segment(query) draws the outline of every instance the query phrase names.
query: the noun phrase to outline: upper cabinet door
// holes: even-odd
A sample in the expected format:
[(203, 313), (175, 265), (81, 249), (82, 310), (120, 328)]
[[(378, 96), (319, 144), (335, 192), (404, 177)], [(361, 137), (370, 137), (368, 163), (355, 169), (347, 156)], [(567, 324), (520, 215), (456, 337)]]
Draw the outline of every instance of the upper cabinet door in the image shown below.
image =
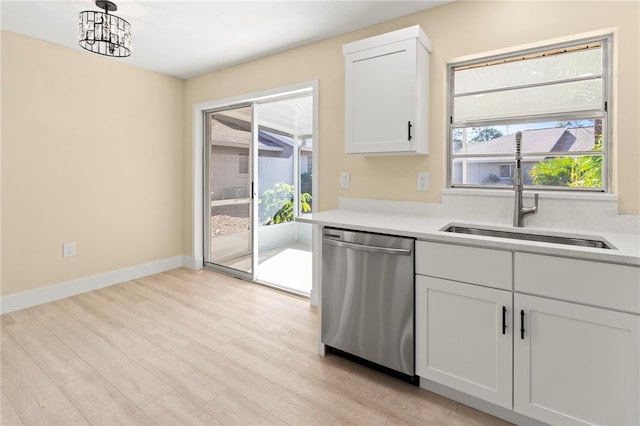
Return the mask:
[(428, 154), (427, 136), (428, 110), (428, 53), (426, 37), (418, 26), (405, 29), (349, 44), (344, 46), (345, 60), (346, 152), (350, 154), (390, 155), (399, 154)]

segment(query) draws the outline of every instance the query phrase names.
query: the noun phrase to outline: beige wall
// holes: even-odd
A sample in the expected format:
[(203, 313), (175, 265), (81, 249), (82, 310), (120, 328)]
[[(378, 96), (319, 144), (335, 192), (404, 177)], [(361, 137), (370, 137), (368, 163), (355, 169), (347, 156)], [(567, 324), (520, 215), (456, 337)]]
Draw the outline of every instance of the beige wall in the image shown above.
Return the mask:
[[(2, 249), (1, 292), (4, 296), (182, 254), (182, 185), (183, 81), (132, 67), (110, 59), (3, 31), (1, 51), (1, 117)], [(76, 241), (78, 254), (72, 258), (62, 258), (62, 243)]]
[[(620, 212), (640, 214), (639, 127), (640, 103), (640, 4), (636, 2), (457, 2), (352, 33), (184, 81), (131, 67), (113, 60), (2, 31), (1, 56), (1, 219), (0, 276), (3, 296), (192, 252), (192, 157), (193, 104), (225, 98), (315, 79), (319, 80), (319, 210), (334, 209), (340, 196), (417, 201), (440, 201), (440, 189), (445, 185), (446, 129), (446, 62), (451, 59), (616, 26), (616, 74), (614, 96), (614, 191), (620, 195)], [(341, 44), (419, 23), (433, 41), (434, 50), (431, 56), (431, 154), (426, 157), (370, 158), (344, 155), (344, 63)], [(419, 170), (431, 172), (431, 192), (415, 191), (415, 175)], [(62, 259), (62, 242), (76, 241), (77, 257)], [(340, 171), (351, 171), (351, 189), (339, 190)]]
[[(616, 90), (614, 94), (614, 110), (617, 114), (613, 121), (614, 191), (619, 194), (621, 213), (640, 214), (640, 194), (637, 187), (640, 182), (639, 101), (640, 4), (636, 2), (591, 1), (585, 2), (455, 1), (457, 2), (391, 21), (359, 31), (187, 80), (185, 87), (185, 140), (186, 148), (184, 176), (185, 181), (184, 204), (191, 207), (192, 105), (197, 103), (225, 98), (314, 79), (319, 80), (319, 186), (320, 210), (334, 209), (340, 196), (399, 200), (439, 202), (441, 189), (446, 185), (446, 63), (456, 58), (608, 28), (616, 27)], [(431, 74), (430, 155), (426, 157), (369, 157), (344, 155), (344, 63), (341, 44), (416, 24), (420, 24), (434, 44), (430, 69)], [(424, 193), (415, 190), (417, 171), (431, 172), (431, 191)], [(184, 252), (191, 253), (192, 212), (185, 213)], [(351, 175), (351, 189), (339, 190), (340, 171), (349, 171)]]

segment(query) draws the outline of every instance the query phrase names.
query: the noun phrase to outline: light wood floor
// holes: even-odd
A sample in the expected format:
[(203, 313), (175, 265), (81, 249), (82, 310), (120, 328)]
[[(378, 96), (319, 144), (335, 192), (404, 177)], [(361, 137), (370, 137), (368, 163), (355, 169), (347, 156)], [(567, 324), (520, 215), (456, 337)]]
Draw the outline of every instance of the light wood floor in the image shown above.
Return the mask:
[(1, 351), (1, 425), (38, 424), (68, 425), (85, 424), (120, 425), (154, 424), (175, 425), (243, 424), (404, 425), (497, 425), (505, 423), (493, 417), (332, 355), (323, 358), (316, 355), (317, 315), (306, 300), (207, 271), (179, 269), (2, 316)]

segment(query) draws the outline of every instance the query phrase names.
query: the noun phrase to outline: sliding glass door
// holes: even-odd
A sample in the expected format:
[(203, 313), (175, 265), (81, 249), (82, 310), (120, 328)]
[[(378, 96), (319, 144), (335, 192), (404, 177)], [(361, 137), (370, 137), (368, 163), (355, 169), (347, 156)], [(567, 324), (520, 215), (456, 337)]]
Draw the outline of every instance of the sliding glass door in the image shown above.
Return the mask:
[(313, 96), (310, 89), (261, 99), (246, 103), (205, 112), (205, 167), (204, 262), (206, 266), (246, 279), (263, 283), (308, 296), (311, 289), (311, 225), (294, 222), (297, 216), (310, 212), (313, 202), (312, 178), (313, 148)]
[(205, 264), (219, 268), (227, 269), (232, 273), (248, 279), (254, 279), (255, 269), (255, 262), (253, 254), (253, 187), (253, 106), (243, 106), (207, 113), (205, 134), (207, 142), (205, 150), (206, 173), (205, 188), (209, 201), (205, 205)]
[(256, 122), (258, 133), (258, 170), (256, 198), (258, 202), (257, 246), (258, 260), (256, 273), (257, 281), (289, 291), (309, 296), (311, 289), (311, 225), (296, 222), (294, 218), (311, 211), (313, 191), (311, 187), (313, 124), (312, 116), (313, 96), (309, 93), (258, 102), (254, 105)]

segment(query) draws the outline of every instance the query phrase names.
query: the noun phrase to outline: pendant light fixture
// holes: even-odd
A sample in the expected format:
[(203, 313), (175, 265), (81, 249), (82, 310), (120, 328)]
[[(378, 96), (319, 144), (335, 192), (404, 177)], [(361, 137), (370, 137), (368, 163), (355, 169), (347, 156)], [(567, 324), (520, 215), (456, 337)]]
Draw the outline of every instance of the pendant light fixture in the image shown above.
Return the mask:
[(104, 0), (95, 0), (96, 6), (104, 10), (104, 12), (96, 11), (84, 11), (79, 13), (79, 45), (83, 48), (94, 53), (114, 57), (127, 57), (131, 55), (131, 26), (127, 21), (117, 16), (108, 14), (117, 10), (116, 4), (110, 1)]

